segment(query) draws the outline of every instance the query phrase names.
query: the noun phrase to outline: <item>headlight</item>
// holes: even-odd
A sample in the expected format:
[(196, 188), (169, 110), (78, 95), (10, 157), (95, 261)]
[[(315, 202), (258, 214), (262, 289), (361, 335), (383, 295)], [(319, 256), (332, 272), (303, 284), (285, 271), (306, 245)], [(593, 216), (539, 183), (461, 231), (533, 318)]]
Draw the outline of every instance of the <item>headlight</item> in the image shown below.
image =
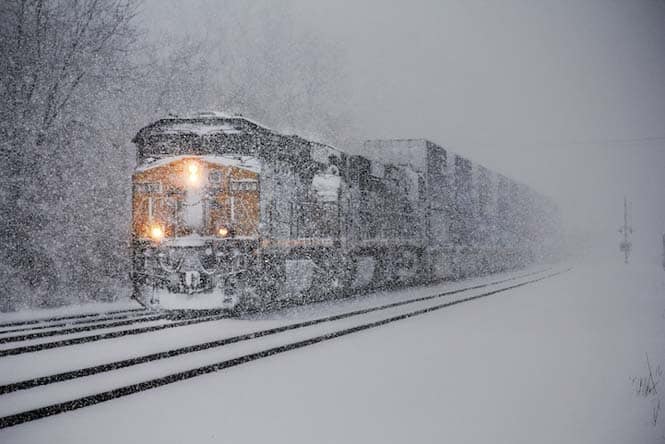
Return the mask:
[(153, 240), (158, 242), (162, 240), (164, 236), (164, 231), (161, 226), (155, 225), (150, 228), (150, 236)]
[(225, 237), (229, 234), (229, 230), (225, 227), (221, 227), (220, 229), (219, 227), (218, 233), (221, 237)]
[(198, 185), (200, 180), (200, 169), (198, 163), (194, 162), (192, 162), (188, 164), (188, 182), (192, 185)]

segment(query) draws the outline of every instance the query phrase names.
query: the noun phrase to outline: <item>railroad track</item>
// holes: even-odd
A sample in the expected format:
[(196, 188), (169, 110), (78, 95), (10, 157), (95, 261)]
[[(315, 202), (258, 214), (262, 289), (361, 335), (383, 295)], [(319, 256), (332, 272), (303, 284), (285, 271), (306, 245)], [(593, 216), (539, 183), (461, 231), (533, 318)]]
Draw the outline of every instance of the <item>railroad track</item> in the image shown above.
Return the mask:
[[(201, 323), (217, 321), (230, 317), (225, 313), (221, 313), (182, 320), (144, 327), (113, 331), (84, 336), (80, 336), (47, 342), (36, 343), (7, 348), (0, 348), (0, 357), (17, 355), (82, 344), (104, 340), (114, 339), (129, 336), (155, 332), (174, 328), (190, 326)], [(31, 333), (6, 337), (0, 337), (0, 344), (30, 341), (50, 337), (74, 334), (103, 329), (134, 325), (138, 323), (164, 320), (165, 316), (161, 314), (153, 314), (140, 309), (144, 313), (135, 319), (124, 320), (104, 324), (100, 323), (88, 326), (67, 328), (53, 331)], [(467, 288), (476, 289), (511, 281), (533, 275), (547, 270), (536, 271)]]
[(20, 342), (47, 337), (64, 335), (91, 331), (101, 329), (111, 328), (132, 325), (139, 323), (162, 320), (165, 316), (162, 314), (152, 314), (143, 316), (130, 318), (131, 319), (118, 320), (111, 322), (99, 323), (77, 327), (71, 327), (59, 330), (45, 331), (2, 337), (0, 337), (0, 344), (16, 342)]
[(113, 315), (129, 313), (142, 312), (147, 311), (143, 308), (133, 309), (118, 310), (103, 312), (82, 314), (33, 319), (0, 323), (0, 329), (11, 327), (28, 325), (41, 324), (50, 322), (79, 319)]
[[(73, 384), (85, 377), (98, 378), (100, 382), (93, 385), (97, 389), (109, 385), (113, 387), (95, 394), (82, 396), (76, 399), (30, 408), (20, 412), (0, 417), (0, 429), (107, 401), (242, 364), (391, 323), (504, 292), (562, 274), (570, 269), (554, 272), (542, 271), (430, 295), (295, 323), (160, 352), (37, 378), (30, 379), (0, 386), (0, 394), (5, 398), (19, 395), (18, 405), (29, 405), (32, 401), (24, 397), (21, 403), (20, 392), (30, 393), (31, 389), (60, 384)], [(146, 365), (164, 359), (168, 363), (180, 360), (172, 366), (177, 370), (153, 378), (128, 385), (119, 384), (115, 381), (105, 381), (99, 378), (109, 373), (111, 380), (115, 375), (122, 381), (122, 372), (131, 371), (132, 367)], [(493, 286), (529, 277), (526, 281), (443, 302), (437, 299)], [(206, 350), (209, 354), (197, 365), (183, 358)], [(326, 323), (338, 327), (333, 331), (322, 334), (312, 327)], [(226, 359), (219, 359), (212, 351), (232, 349)], [(288, 337), (285, 344), (277, 339), (288, 333), (296, 337)], [(260, 350), (253, 349), (246, 344), (259, 342)], [(431, 306), (431, 301), (440, 302)], [(81, 393), (90, 393), (89, 389)]]
[[(22, 354), (87, 343), (110, 339), (159, 331), (174, 328), (188, 326), (205, 322), (209, 322), (228, 318), (227, 314), (200, 318), (196, 318), (184, 321), (180, 321), (133, 329), (112, 331), (88, 336), (76, 337), (49, 342), (26, 345), (12, 348), (0, 349), (0, 358), (3, 357)], [(127, 325), (136, 324), (134, 322)]]
[(0, 336), (7, 335), (13, 333), (23, 333), (35, 331), (39, 331), (64, 327), (66, 328), (76, 325), (94, 325), (102, 322), (111, 321), (118, 321), (127, 319), (140, 318), (147, 316), (153, 315), (156, 313), (143, 310), (139, 311), (140, 312), (126, 314), (106, 316), (102, 316), (91, 319), (83, 319), (67, 320), (48, 323), (44, 325), (28, 326), (24, 326), (17, 328), (13, 328), (0, 330)]

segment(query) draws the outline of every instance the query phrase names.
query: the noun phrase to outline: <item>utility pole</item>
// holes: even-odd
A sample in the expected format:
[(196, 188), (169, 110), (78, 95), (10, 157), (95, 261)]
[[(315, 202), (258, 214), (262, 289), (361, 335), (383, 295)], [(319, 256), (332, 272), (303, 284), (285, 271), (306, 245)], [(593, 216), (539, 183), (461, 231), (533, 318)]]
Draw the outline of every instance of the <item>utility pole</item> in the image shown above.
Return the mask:
[(626, 197), (624, 197), (624, 222), (623, 226), (619, 228), (619, 233), (623, 234), (623, 239), (620, 243), (620, 249), (624, 254), (624, 263), (628, 265), (630, 250), (631, 252), (632, 245), (629, 239), (629, 235), (633, 233), (632, 227), (628, 225), (628, 205)]
[(663, 241), (663, 261), (662, 263), (664, 271), (665, 269), (665, 234), (664, 234), (662, 239)]

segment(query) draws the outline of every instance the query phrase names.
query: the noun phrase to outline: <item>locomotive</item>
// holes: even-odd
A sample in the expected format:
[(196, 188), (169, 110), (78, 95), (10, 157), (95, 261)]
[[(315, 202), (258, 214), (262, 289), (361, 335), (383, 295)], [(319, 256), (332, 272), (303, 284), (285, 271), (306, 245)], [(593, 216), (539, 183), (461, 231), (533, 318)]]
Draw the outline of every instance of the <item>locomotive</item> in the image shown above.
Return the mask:
[(133, 298), (150, 309), (211, 309), (234, 310), (273, 307), (293, 302), (319, 300), (371, 288), (406, 285), (498, 272), (556, 258), (560, 239), (559, 211), (551, 200), (520, 184), (423, 139), (375, 140), (364, 142), (363, 153), (373, 152), (373, 158), (349, 154), (332, 146), (276, 131), (240, 115), (209, 112), (163, 118), (141, 129), (132, 141), (137, 145), (137, 166), (132, 178), (132, 268)]

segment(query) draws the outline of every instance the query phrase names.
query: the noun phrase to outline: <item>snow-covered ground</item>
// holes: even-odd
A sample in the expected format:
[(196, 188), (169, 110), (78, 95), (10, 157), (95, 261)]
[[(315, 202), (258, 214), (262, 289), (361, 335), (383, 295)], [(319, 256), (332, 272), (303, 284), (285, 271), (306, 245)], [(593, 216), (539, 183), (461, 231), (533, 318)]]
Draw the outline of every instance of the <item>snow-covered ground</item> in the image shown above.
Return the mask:
[(104, 303), (100, 302), (91, 302), (78, 305), (68, 305), (55, 308), (39, 309), (29, 309), (13, 312), (0, 313), (0, 323), (6, 323), (37, 319), (44, 319), (55, 318), (64, 316), (81, 315), (119, 311), (141, 309), (142, 307), (134, 301), (127, 298), (113, 302)]
[[(656, 427), (650, 425), (652, 400), (636, 396), (631, 378), (647, 375), (645, 353), (649, 354), (652, 367), (665, 366), (665, 275), (662, 268), (619, 264), (578, 265), (571, 272), (496, 295), (289, 352), (93, 406), (0, 430), (0, 442), (17, 443), (62, 442), (234, 442), (306, 443), (317, 442), (454, 442), (649, 443), (663, 439), (664, 415)], [(222, 328), (226, 336), (403, 298), (459, 285), (450, 285), (374, 295), (360, 300), (297, 308), (260, 319), (228, 320), (134, 336), (130, 355), (161, 350), (167, 345), (183, 345), (212, 339)], [(84, 363), (107, 362), (117, 357), (119, 341), (113, 340), (0, 359), (0, 375), (5, 383), (62, 370)], [(16, 393), (0, 397), (1, 402), (9, 402)], [(98, 391), (108, 382), (100, 379)]]

